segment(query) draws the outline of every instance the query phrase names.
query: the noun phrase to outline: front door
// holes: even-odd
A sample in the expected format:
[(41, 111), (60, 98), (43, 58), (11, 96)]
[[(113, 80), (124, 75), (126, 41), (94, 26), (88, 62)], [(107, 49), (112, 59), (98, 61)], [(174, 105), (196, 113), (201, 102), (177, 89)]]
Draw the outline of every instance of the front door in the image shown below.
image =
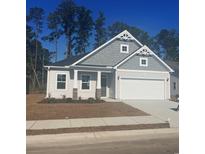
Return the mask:
[(107, 83), (106, 84), (107, 80), (105, 75), (102, 75), (101, 78), (101, 97), (106, 97), (106, 93)]

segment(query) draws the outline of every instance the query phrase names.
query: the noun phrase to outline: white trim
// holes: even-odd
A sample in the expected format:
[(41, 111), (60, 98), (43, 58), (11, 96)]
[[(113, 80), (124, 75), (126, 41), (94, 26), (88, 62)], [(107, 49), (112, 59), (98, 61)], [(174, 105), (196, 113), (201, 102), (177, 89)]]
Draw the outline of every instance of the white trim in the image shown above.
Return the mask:
[(74, 70), (74, 74), (73, 83), (73, 88), (78, 88), (78, 81), (77, 83), (78, 79), (78, 70)]
[(115, 71), (115, 99), (118, 99), (118, 89), (117, 91), (118, 85), (118, 74), (116, 69)]
[[(120, 52), (123, 53), (129, 53), (129, 45), (127, 44), (121, 44), (120, 47)], [(127, 47), (127, 51), (123, 51), (123, 49), (122, 51), (123, 47)]]
[[(148, 58), (142, 57), (140, 57), (139, 64), (139, 65), (143, 67), (147, 67), (148, 65)], [(142, 64), (142, 60), (145, 60), (146, 62), (146, 64)]]
[(174, 72), (174, 70), (168, 65), (160, 58), (151, 50), (145, 45), (145, 47), (147, 47), (157, 59), (165, 65), (170, 71), (170, 72)]
[(77, 69), (73, 69), (81, 72), (98, 72), (99, 71), (107, 73), (112, 73), (112, 70), (89, 70)]
[(97, 71), (97, 84), (96, 88), (99, 89), (101, 89), (101, 71)]
[(100, 69), (109, 69), (107, 70), (114, 68), (111, 66), (102, 67), (92, 66), (86, 66), (76, 65), (71, 67), (72, 68), (76, 68), (74, 69), (81, 68), (87, 68)]
[(126, 58), (116, 65), (115, 64), (114, 69), (118, 69), (116, 68), (125, 62), (137, 53), (137, 51), (141, 50), (144, 46), (140, 48), (131, 54)]
[(140, 72), (145, 73), (143, 72), (150, 73), (164, 73), (168, 74), (170, 72), (161, 71), (157, 71), (143, 70), (131, 70), (121, 69), (117, 69), (117, 71), (122, 72)]
[[(68, 83), (67, 74), (65, 73), (56, 73), (56, 78), (55, 83), (56, 81), (55, 90), (60, 91), (66, 91), (67, 89), (67, 81)], [(58, 76), (59, 75), (65, 75), (65, 89), (58, 89), (57, 86), (58, 80), (57, 82)]]
[(121, 65), (131, 58), (132, 57), (138, 53), (143, 49), (145, 49), (149, 51), (151, 55), (154, 55), (161, 63), (162, 61), (162, 64), (166, 65), (164, 66), (168, 68), (170, 72), (174, 72), (174, 70), (170, 67), (162, 60), (150, 49), (145, 45), (143, 46), (137, 50), (129, 56), (122, 61), (116, 65), (115, 64), (114, 69), (118, 69), (116, 68)]
[(47, 86), (46, 90), (47, 88), (46, 93), (46, 98), (48, 98), (50, 93), (50, 67), (48, 67), (47, 74)]
[(44, 66), (46, 69), (46, 67), (49, 68), (69, 68), (69, 66)]
[[(80, 90), (83, 91), (91, 91), (91, 74), (83, 73), (81, 73), (80, 80)], [(89, 89), (82, 89), (82, 82), (83, 84), (82, 80), (82, 76), (89, 76)]]
[(70, 66), (73, 66), (85, 59), (96, 52), (97, 51), (99, 50), (111, 42), (117, 38), (121, 38), (121, 34), (122, 35), (125, 33), (129, 34), (132, 38), (134, 40), (140, 45), (143, 46), (139, 41), (135, 38), (126, 30), (124, 30), (124, 31), (114, 37), (99, 47), (92, 51), (88, 54), (77, 61)]

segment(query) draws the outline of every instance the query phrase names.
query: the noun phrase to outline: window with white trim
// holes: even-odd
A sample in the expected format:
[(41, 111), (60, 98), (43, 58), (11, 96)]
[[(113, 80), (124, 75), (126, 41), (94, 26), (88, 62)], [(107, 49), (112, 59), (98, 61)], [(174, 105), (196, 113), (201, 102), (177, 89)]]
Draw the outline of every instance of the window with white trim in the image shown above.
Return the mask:
[(89, 90), (90, 88), (90, 75), (82, 75), (82, 79), (81, 88), (83, 90)]
[(129, 46), (125, 44), (121, 44), (121, 50), (120, 48), (121, 53), (129, 53)]
[(147, 67), (148, 65), (148, 58), (140, 58), (140, 66), (142, 66)]
[(57, 89), (66, 89), (66, 74), (57, 74)]

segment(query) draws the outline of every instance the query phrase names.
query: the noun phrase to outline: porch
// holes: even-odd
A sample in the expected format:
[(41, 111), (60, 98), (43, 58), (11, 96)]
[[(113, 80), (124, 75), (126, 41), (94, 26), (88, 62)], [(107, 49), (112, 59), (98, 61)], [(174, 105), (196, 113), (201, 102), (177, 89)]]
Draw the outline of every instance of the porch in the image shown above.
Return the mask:
[(91, 69), (75, 69), (77, 68), (73, 69), (73, 99), (75, 100), (80, 99), (93, 98), (100, 99), (111, 98), (115, 98), (115, 71), (111, 69), (97, 69), (99, 70)]

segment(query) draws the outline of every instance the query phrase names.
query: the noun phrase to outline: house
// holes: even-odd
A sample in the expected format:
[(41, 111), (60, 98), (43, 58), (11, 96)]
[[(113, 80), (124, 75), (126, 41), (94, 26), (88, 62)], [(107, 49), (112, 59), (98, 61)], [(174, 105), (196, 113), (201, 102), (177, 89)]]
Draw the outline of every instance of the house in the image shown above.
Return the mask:
[(165, 61), (170, 67), (174, 69), (174, 73), (173, 71), (170, 75), (170, 94), (172, 99), (176, 99), (179, 95), (179, 62), (172, 61), (168, 60), (165, 60)]
[(68, 58), (64, 60), (55, 63), (49, 66), (45, 66), (47, 69), (47, 92), (46, 96), (49, 97), (60, 98), (67, 97), (75, 99), (99, 98), (129, 99), (155, 99), (162, 100), (170, 98), (170, 73), (174, 71), (150, 49), (145, 45), (143, 45), (126, 30), (125, 30), (96, 49), (89, 53), (82, 55)]

